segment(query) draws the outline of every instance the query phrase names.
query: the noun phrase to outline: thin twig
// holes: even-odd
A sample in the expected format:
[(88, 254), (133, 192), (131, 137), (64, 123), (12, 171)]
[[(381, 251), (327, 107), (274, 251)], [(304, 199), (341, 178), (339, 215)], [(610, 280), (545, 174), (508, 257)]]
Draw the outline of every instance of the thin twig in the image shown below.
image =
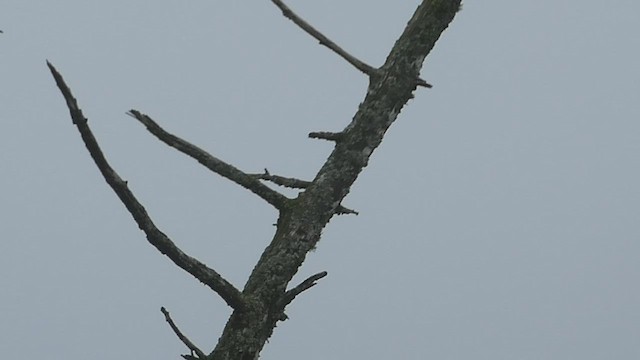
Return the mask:
[(129, 189), (127, 184), (108, 163), (87, 123), (87, 121), (78, 105), (69, 88), (60, 74), (50, 62), (46, 62), (67, 104), (73, 122), (77, 127), (85, 145), (98, 168), (107, 182), (128, 210), (142, 231), (146, 234), (148, 241), (162, 253), (168, 257), (178, 266), (189, 273), (219, 294), (228, 305), (235, 309), (244, 309), (245, 305), (241, 292), (214, 270), (208, 267), (196, 259), (189, 256), (180, 249), (160, 230), (155, 225), (143, 206)]
[(300, 189), (307, 188), (311, 183), (311, 182), (298, 179), (294, 178), (291, 178), (275, 175), (270, 174), (268, 170), (265, 167), (264, 173), (260, 174), (248, 174), (255, 178), (272, 182), (277, 185), (285, 187)]
[(319, 41), (321, 45), (325, 46), (340, 56), (359, 70), (364, 73), (371, 76), (378, 70), (353, 56), (336, 44), (323, 34), (292, 11), (289, 7), (279, 0), (272, 0), (273, 3), (282, 11), (283, 15), (292, 21), (310, 35)]
[(166, 131), (147, 115), (135, 110), (130, 110), (127, 114), (141, 122), (153, 135), (166, 144), (191, 157), (212, 171), (230, 180), (251, 191), (278, 209), (282, 209), (288, 198), (263, 184), (257, 179), (229, 164), (213, 156), (204, 150)]
[(291, 289), (285, 292), (279, 302), (279, 304), (284, 310), (284, 307), (293, 301), (295, 297), (304, 291), (316, 285), (316, 281), (325, 277), (328, 273), (324, 271), (311, 276), (298, 285)]
[(191, 352), (196, 354), (199, 359), (205, 359), (206, 355), (185, 336), (179, 329), (175, 324), (170, 316), (169, 312), (163, 307), (161, 307), (161, 311), (164, 315), (166, 320), (171, 328), (180, 340), (189, 348)]

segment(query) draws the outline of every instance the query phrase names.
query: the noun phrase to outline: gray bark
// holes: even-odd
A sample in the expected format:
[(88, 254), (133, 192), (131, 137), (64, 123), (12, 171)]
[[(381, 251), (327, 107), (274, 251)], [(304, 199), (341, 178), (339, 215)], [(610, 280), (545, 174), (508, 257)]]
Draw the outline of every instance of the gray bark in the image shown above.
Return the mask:
[[(419, 86), (432, 87), (418, 76), (424, 60), (461, 7), (461, 0), (423, 0), (413, 15), (382, 66), (377, 69), (353, 57), (291, 11), (281, 0), (271, 0), (287, 17), (309, 34), (368, 76), (370, 80), (366, 95), (351, 122), (340, 133), (318, 132), (311, 133), (310, 137), (336, 142), (334, 150), (311, 182), (268, 174), (248, 174), (163, 129), (149, 117), (133, 109), (129, 114), (143, 124), (157, 138), (201, 163), (207, 168), (249, 190), (279, 210), (279, 216), (275, 234), (254, 268), (242, 291), (226, 280), (218, 272), (185, 253), (155, 225), (142, 205), (128, 188), (127, 184), (108, 163), (89, 127), (88, 122), (59, 72), (48, 62), (49, 67), (66, 101), (73, 122), (77, 127), (91, 156), (107, 182), (118, 196), (146, 236), (148, 241), (177, 265), (216, 292), (228, 305), (234, 309), (215, 348), (207, 356), (179, 330), (166, 309), (161, 308), (165, 318), (178, 337), (191, 351), (191, 355), (182, 355), (186, 359), (205, 358), (213, 360), (245, 360), (256, 359), (278, 322), (286, 319), (285, 308), (297, 295), (313, 286), (326, 272), (316, 274), (299, 285), (287, 290), (289, 284), (310, 251), (316, 247), (323, 229), (335, 214), (356, 213), (340, 205), (368, 161), (373, 152), (381, 143), (386, 132)], [(262, 184), (261, 180), (302, 189), (297, 199), (290, 199)]]

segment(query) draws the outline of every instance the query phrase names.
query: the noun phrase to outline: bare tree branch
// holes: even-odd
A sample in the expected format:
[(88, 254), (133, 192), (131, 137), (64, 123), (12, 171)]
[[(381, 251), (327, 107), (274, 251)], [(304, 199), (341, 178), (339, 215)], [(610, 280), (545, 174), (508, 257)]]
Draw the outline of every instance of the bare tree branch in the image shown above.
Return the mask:
[[(214, 290), (234, 309), (215, 348), (206, 356), (206, 360), (256, 359), (273, 332), (277, 322), (286, 318), (284, 310), (297, 296), (315, 285), (318, 280), (326, 276), (326, 272), (317, 273), (288, 291), (288, 286), (310, 252), (315, 249), (324, 229), (333, 216), (340, 213), (356, 213), (341, 205), (384, 137), (418, 86), (431, 86), (419, 77), (424, 60), (459, 9), (461, 0), (422, 0), (381, 67), (373, 68), (349, 54), (295, 14), (281, 0), (272, 0), (285, 16), (370, 78), (365, 97), (351, 121), (341, 133), (316, 132), (309, 136), (335, 141), (335, 147), (311, 183), (305, 182), (303, 189), (295, 199), (289, 199), (267, 187), (260, 179), (283, 183), (291, 179), (273, 176), (269, 173), (254, 175), (247, 174), (205, 152), (201, 149), (165, 131), (147, 116), (134, 110), (129, 114), (145, 125), (159, 139), (199, 161), (213, 171), (239, 184), (260, 196), (280, 210), (276, 231), (271, 242), (265, 249), (241, 292), (210, 268), (185, 254), (164, 234), (155, 226), (142, 206), (127, 187), (127, 185), (108, 164), (88, 126), (87, 121), (60, 74), (48, 63), (54, 77), (67, 103), (73, 122), (77, 127), (88, 150), (106, 180), (127, 208), (147, 237), (148, 241), (175, 263)], [(182, 355), (186, 359), (203, 358), (196, 348), (183, 340), (192, 351), (192, 355)], [(174, 331), (182, 339), (183, 335), (175, 327)], [(162, 311), (169, 322), (168, 312)]]
[(353, 56), (333, 42), (323, 34), (297, 15), (285, 4), (279, 0), (272, 0), (273, 3), (282, 11), (283, 15), (292, 21), (310, 35), (319, 41), (320, 44), (325, 46), (340, 56), (359, 70), (364, 73), (370, 76), (378, 70)]
[[(271, 0), (282, 12), (284, 16), (292, 21), (310, 35), (318, 40), (320, 44), (325, 46), (340, 56), (359, 70), (371, 77), (378, 73), (379, 69), (373, 67), (369, 65), (350, 54), (332, 41), (327, 37), (292, 11), (289, 7), (280, 0)], [(416, 79), (416, 85), (428, 88), (432, 88), (433, 86), (418, 76)]]
[(206, 355), (185, 336), (179, 329), (175, 324), (170, 316), (169, 312), (163, 307), (161, 307), (161, 311), (164, 315), (166, 320), (171, 328), (177, 336), (190, 350), (192, 354), (195, 353), (198, 359), (206, 359)]
[(265, 167), (264, 173), (258, 174), (248, 174), (255, 178), (272, 182), (280, 186), (299, 189), (308, 187), (311, 182), (298, 179), (279, 176), (270, 174), (269, 172)]
[(308, 134), (309, 139), (310, 138), (320, 139), (337, 142), (341, 140), (344, 136), (344, 132), (312, 132)]
[(459, 8), (461, 0), (422, 0), (403, 32), (394, 45), (383, 66), (372, 76), (364, 99), (350, 123), (343, 130), (344, 136), (335, 146), (328, 158), (316, 175), (311, 185), (301, 192), (289, 209), (281, 212), (276, 233), (253, 270), (243, 290), (244, 295), (264, 304), (275, 313), (264, 311), (262, 316), (234, 312), (226, 326), (216, 348), (209, 356), (214, 360), (231, 359), (240, 348), (248, 360), (257, 356), (272, 332), (277, 322), (282, 319), (282, 313), (273, 307), (273, 299), (282, 299), (283, 294), (287, 294), (285, 302), (296, 292), (286, 292), (286, 287), (301, 266), (309, 252), (315, 249), (324, 228), (334, 215), (360, 174), (367, 165), (372, 154), (381, 143), (385, 134), (403, 108), (412, 97), (418, 85), (419, 74), (425, 58), (453, 19)]
[(347, 214), (359, 215), (359, 212), (356, 211), (345, 207), (341, 205), (336, 209), (336, 214), (341, 215), (349, 215)]
[(293, 301), (296, 296), (305, 291), (316, 285), (318, 280), (323, 278), (329, 274), (325, 271), (318, 273), (311, 276), (298, 285), (284, 293), (279, 302), (279, 306), (284, 309), (284, 307)]
[(433, 86), (432, 84), (428, 83), (424, 80), (418, 77), (416, 80), (416, 85), (419, 86), (427, 88), (432, 88)]
[(148, 116), (136, 110), (131, 110), (127, 114), (141, 122), (148, 130), (151, 133), (164, 143), (191, 157), (212, 171), (232, 181), (254, 193), (278, 209), (282, 209), (288, 200), (288, 198), (263, 184), (256, 178), (213, 156), (204, 150), (166, 131)]
[(146, 234), (148, 241), (162, 253), (171, 259), (175, 264), (189, 273), (220, 295), (227, 304), (237, 310), (241, 310), (246, 306), (241, 292), (214, 270), (194, 258), (190, 257), (181, 250), (161, 231), (155, 225), (145, 209), (128, 188), (127, 184), (108, 163), (87, 123), (87, 121), (78, 105), (69, 88), (60, 74), (50, 62), (46, 62), (67, 104), (73, 122), (77, 127), (88, 151), (105, 179), (126, 207), (142, 231)]

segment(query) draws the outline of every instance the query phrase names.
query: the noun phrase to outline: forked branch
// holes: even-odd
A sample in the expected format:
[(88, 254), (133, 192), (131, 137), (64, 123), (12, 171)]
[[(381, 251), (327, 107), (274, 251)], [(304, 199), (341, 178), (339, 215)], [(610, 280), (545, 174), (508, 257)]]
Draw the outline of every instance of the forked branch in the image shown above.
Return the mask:
[(78, 105), (69, 88), (60, 74), (50, 62), (46, 62), (65, 100), (73, 122), (77, 127), (84, 143), (94, 161), (107, 182), (128, 210), (142, 231), (146, 234), (148, 241), (162, 253), (168, 257), (178, 266), (192, 275), (220, 295), (227, 304), (235, 309), (240, 310), (245, 308), (245, 302), (240, 291), (215, 271), (196, 259), (189, 256), (180, 249), (161, 231), (155, 225), (143, 206), (129, 189), (127, 184), (108, 163), (87, 123), (87, 121)]

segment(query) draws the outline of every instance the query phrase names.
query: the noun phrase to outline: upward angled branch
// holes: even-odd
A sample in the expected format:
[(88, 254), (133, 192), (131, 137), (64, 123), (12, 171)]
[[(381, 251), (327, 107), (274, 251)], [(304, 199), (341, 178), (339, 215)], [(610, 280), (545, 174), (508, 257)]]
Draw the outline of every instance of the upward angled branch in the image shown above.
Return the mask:
[(87, 121), (78, 105), (69, 88), (62, 77), (52, 64), (47, 61), (48, 66), (67, 104), (73, 122), (77, 127), (86, 146), (91, 156), (105, 179), (126, 207), (138, 225), (145, 233), (149, 242), (163, 254), (170, 258), (175, 264), (192, 275), (220, 295), (227, 304), (237, 310), (242, 310), (246, 306), (241, 292), (214, 270), (194, 258), (190, 257), (181, 250), (161, 231), (155, 225), (142, 205), (128, 188), (127, 184), (108, 163), (87, 123)]
[[(279, 0), (272, 0), (288, 18), (371, 78), (364, 98), (350, 124), (337, 136), (322, 132), (319, 137), (336, 142), (333, 151), (314, 179), (295, 199), (271, 200), (273, 205), (282, 204), (276, 232), (251, 273), (241, 293), (213, 270), (182, 252), (155, 226), (142, 206), (128, 189), (126, 184), (107, 163), (76, 102), (62, 78), (53, 67), (49, 66), (66, 101), (73, 121), (77, 126), (88, 149), (103, 175), (132, 215), (151, 243), (174, 262), (216, 291), (234, 310), (214, 350), (205, 357), (209, 360), (256, 359), (266, 342), (271, 336), (278, 321), (283, 320), (285, 307), (299, 294), (313, 286), (325, 273), (318, 273), (287, 292), (288, 285), (301, 266), (309, 252), (315, 249), (324, 228), (335, 214), (348, 211), (341, 204), (384, 136), (418, 86), (426, 86), (419, 76), (423, 62), (442, 33), (453, 19), (462, 0), (423, 0), (394, 46), (382, 67), (375, 69), (354, 58), (298, 17)], [(132, 110), (131, 115), (143, 123), (160, 139), (204, 163), (206, 157), (204, 151), (166, 132), (145, 115)], [(256, 193), (263, 190), (253, 184), (259, 180), (214, 158), (209, 160), (214, 171), (235, 181)], [(236, 180), (235, 170), (240, 173)], [(194, 356), (184, 355), (190, 359)]]
[(273, 3), (282, 11), (283, 15), (292, 21), (310, 35), (317, 39), (320, 43), (336, 53), (359, 70), (364, 73), (370, 76), (374, 74), (376, 70), (375, 68), (358, 59), (343, 49), (292, 11), (286, 4), (279, 0), (272, 0)]
[(285, 196), (271, 189), (262, 183), (256, 178), (213, 156), (204, 150), (166, 131), (152, 119), (148, 116), (136, 110), (131, 110), (127, 114), (133, 117), (146, 126), (148, 130), (160, 140), (170, 146), (191, 157), (199, 162), (209, 169), (251, 191), (278, 209), (282, 209), (288, 200)]
[[(161, 307), (161, 311), (164, 315), (166, 321), (177, 336), (190, 350), (192, 354), (196, 354), (198, 359), (205, 359), (206, 355), (195, 345), (194, 345), (192, 341), (183, 334), (177, 326), (171, 317), (168, 311), (163, 307)], [(183, 358), (186, 358), (183, 354)]]
[[(340, 56), (359, 70), (371, 77), (378, 73), (379, 69), (373, 67), (360, 60), (343, 49), (323, 34), (301, 18), (280, 0), (271, 0), (282, 12), (284, 16), (288, 18), (310, 35), (318, 40), (320, 44), (325, 46)], [(416, 77), (415, 81), (417, 86), (432, 88), (432, 85), (419, 77)]]
[(257, 179), (269, 181), (280, 186), (292, 188), (297, 189), (302, 189), (307, 187), (311, 182), (294, 178), (290, 178), (272, 174), (265, 168), (263, 174), (248, 174)]
[[(273, 309), (287, 292), (286, 287), (301, 266), (309, 252), (315, 249), (324, 228), (337, 211), (341, 203), (368, 162), (373, 152), (381, 143), (386, 132), (419, 85), (418, 76), (424, 60), (442, 33), (453, 19), (462, 0), (423, 0), (411, 19), (404, 32), (396, 42), (385, 64), (372, 76), (364, 99), (350, 124), (344, 129), (331, 154), (310, 185), (298, 196), (290, 209), (281, 213), (276, 233), (253, 270), (243, 290), (244, 295), (268, 305), (266, 309)], [(211, 360), (224, 360), (239, 358), (237, 354), (243, 354), (245, 359), (255, 359), (270, 336), (277, 321), (282, 319), (281, 313), (274, 314), (264, 310), (259, 316), (251, 316), (246, 313), (233, 313), (215, 349), (209, 356)]]

